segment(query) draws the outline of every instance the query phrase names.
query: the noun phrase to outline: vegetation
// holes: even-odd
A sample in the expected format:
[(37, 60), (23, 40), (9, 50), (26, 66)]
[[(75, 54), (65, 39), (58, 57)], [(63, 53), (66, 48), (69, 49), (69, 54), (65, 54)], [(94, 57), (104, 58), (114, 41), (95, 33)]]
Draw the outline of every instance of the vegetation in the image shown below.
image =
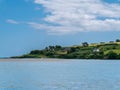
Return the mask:
[(21, 56), (13, 57), (11, 58), (58, 58), (73, 59), (120, 59), (120, 41), (118, 38), (117, 40), (108, 42), (107, 43), (105, 42), (96, 43), (88, 44), (88, 42), (83, 42), (81, 45), (68, 47), (63, 47), (59, 45), (53, 46), (49, 46), (42, 50), (34, 50), (27, 54)]

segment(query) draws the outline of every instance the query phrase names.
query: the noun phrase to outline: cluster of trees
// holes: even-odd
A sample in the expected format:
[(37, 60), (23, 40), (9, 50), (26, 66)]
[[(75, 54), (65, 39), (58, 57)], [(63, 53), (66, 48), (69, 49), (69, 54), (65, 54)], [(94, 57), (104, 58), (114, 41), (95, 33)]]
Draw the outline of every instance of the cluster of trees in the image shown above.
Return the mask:
[(62, 49), (62, 46), (58, 45), (54, 46), (49, 46), (42, 50), (34, 50), (29, 53), (29, 55), (40, 55), (49, 57), (53, 57), (54, 58), (55, 53), (56, 55), (56, 51), (58, 51)]
[(45, 50), (50, 51), (58, 50), (62, 49), (62, 46), (58, 45), (54, 46), (49, 46), (45, 48)]

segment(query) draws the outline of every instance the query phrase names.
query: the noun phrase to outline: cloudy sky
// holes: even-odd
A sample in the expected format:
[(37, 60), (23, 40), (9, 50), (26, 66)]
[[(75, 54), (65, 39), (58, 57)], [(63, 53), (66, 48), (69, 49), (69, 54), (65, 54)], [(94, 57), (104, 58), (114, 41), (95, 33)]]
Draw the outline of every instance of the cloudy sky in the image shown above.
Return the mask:
[(0, 0), (0, 57), (12, 56), (17, 55), (21, 55), (35, 49), (42, 49), (47, 46), (50, 45), (54, 45), (58, 44), (64, 46), (74, 45), (78, 45), (82, 42), (86, 41), (90, 43), (96, 42), (109, 41), (116, 40), (114, 39), (120, 38), (120, 0)]

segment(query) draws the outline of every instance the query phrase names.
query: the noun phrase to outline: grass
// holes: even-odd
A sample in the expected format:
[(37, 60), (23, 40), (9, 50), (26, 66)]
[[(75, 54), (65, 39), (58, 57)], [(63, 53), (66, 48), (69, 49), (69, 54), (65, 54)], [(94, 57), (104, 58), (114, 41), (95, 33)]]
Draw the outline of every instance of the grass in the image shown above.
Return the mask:
[(120, 54), (120, 50), (108, 50), (103, 53), (106, 54), (110, 52), (111, 51), (116, 52), (114, 53)]

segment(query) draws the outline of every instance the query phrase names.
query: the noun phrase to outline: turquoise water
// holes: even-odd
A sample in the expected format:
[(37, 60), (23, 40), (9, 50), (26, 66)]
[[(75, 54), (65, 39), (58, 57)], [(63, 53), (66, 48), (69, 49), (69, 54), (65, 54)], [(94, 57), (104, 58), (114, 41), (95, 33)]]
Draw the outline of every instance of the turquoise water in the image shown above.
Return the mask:
[(48, 61), (40, 62), (29, 62), (25, 61), (17, 62), (0, 62), (0, 90), (120, 90), (120, 61), (114, 61), (116, 60), (111, 61), (107, 60), (106, 61), (94, 60), (89, 61), (85, 60), (69, 60), (71, 61), (65, 60), (67, 61), (56, 61), (46, 62)]

